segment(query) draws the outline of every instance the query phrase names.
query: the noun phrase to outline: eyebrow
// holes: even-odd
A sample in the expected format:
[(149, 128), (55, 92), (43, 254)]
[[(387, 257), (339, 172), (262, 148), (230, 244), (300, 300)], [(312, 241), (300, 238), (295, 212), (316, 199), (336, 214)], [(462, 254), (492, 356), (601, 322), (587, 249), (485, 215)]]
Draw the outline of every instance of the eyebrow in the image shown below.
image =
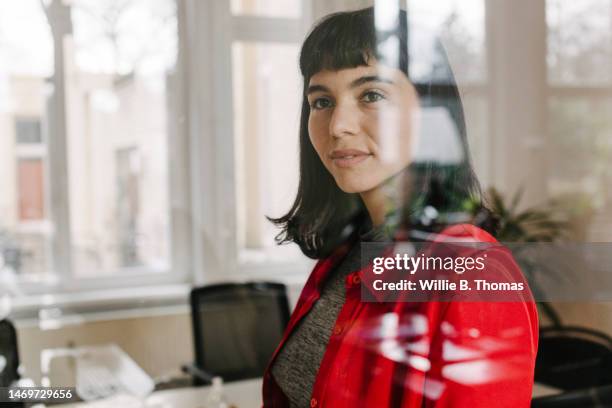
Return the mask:
[[(372, 75), (360, 77), (352, 81), (349, 85), (350, 88), (355, 88), (367, 83), (372, 82), (381, 82), (391, 84), (395, 84), (391, 79), (379, 76), (380, 75)], [(315, 84), (308, 87), (307, 92), (306, 90), (306, 95), (316, 92), (329, 92), (329, 88), (323, 85), (319, 85)]]

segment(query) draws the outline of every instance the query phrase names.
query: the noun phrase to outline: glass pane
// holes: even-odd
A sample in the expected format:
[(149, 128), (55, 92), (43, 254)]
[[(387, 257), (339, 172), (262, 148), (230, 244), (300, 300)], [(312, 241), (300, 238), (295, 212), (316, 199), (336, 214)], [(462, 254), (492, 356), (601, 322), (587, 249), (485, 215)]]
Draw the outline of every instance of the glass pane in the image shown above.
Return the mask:
[(167, 81), (176, 61), (177, 29), (175, 2), (171, 0), (106, 1), (79, 0), (71, 2), (74, 37), (73, 59), (67, 62), (71, 74), (68, 79), (68, 154), (70, 178), (70, 200), (73, 266), (74, 274), (79, 277), (97, 277), (118, 272), (124, 268), (164, 271), (169, 267), (168, 133), (170, 119), (167, 110), (170, 89)]
[(53, 49), (51, 32), (39, 0), (24, 0), (16, 2), (4, 1), (0, 3), (0, 245), (0, 296), (6, 290), (11, 291), (10, 280), (3, 280), (13, 275), (26, 280), (37, 280), (51, 277), (51, 260), (49, 256), (51, 227), (46, 208), (47, 192), (45, 163), (46, 151), (41, 132), (41, 125), (46, 119), (46, 78), (53, 74)]
[(612, 238), (612, 186), (612, 172), (610, 166), (612, 159), (612, 98), (555, 97), (550, 99), (549, 110), (550, 147), (548, 189), (552, 198), (569, 197), (576, 208), (571, 209), (580, 216), (586, 217), (581, 223), (582, 240), (602, 242), (610, 242)]
[(548, 0), (546, 4), (546, 9), (548, 29), (548, 53), (547, 57), (549, 81), (555, 83), (582, 85), (598, 83), (609, 83), (612, 78), (612, 38), (611, 31), (612, 9), (610, 0), (585, 0), (581, 1), (563, 0)]
[(447, 53), (458, 82), (484, 82), (487, 76), (486, 63), (484, 5), (484, 0), (449, 0), (427, 1), (408, 1), (408, 9), (412, 27), (418, 28), (420, 33), (430, 31), (438, 35)]
[(241, 14), (274, 17), (287, 17), (296, 18), (301, 16), (302, 12), (302, 0), (285, 0), (281, 1), (275, 0), (231, 0), (231, 10), (232, 14)]
[(265, 216), (280, 217), (288, 211), (296, 195), (298, 179), (298, 144), (301, 83), (297, 65), (299, 49), (297, 45), (278, 44), (238, 43), (233, 44), (234, 129), (236, 134), (236, 164), (238, 204), (238, 232), (240, 253), (243, 261), (264, 260), (291, 260), (294, 255), (301, 254), (295, 245), (277, 246), (273, 240), (278, 230)]

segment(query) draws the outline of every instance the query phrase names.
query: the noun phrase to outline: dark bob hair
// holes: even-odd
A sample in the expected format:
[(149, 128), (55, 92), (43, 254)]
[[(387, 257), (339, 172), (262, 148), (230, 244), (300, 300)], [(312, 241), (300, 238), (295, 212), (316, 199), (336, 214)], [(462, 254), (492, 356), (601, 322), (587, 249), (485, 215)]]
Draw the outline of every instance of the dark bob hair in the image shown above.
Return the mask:
[[(385, 31), (376, 30), (374, 9), (370, 7), (362, 10), (336, 13), (326, 17), (316, 25), (307, 37), (302, 47), (299, 61), (304, 86), (300, 124), (300, 179), (296, 198), (289, 212), (280, 218), (269, 218), (282, 229), (277, 238), (278, 243), (296, 242), (307, 257), (320, 258), (327, 256), (337, 247), (355, 235), (364, 222), (369, 220), (366, 210), (358, 194), (349, 194), (342, 191), (321, 161), (309, 140), (308, 127), (310, 107), (306, 97), (306, 90), (313, 75), (322, 70), (338, 70), (366, 65), (373, 58), (383, 64), (395, 64), (410, 80), (409, 30), (406, 10), (400, 10), (395, 26)], [(435, 162), (413, 163), (406, 169), (411, 186), (405, 190), (410, 191), (409, 198), (398, 212), (400, 221), (396, 228), (412, 229), (423, 228), (423, 210), (429, 206), (435, 208), (439, 214), (462, 212), (467, 202), (481, 204), (480, 187), (471, 166), (467, 146), (465, 123), (459, 92), (446, 55), (440, 44), (435, 42), (435, 61), (431, 61), (432, 74), (428, 80), (417, 83), (412, 81), (418, 93), (421, 107), (446, 107), (460, 135), (464, 151), (463, 160), (460, 164), (444, 165)], [(391, 63), (381, 51), (379, 45), (391, 36), (396, 36), (399, 48), (397, 61)]]

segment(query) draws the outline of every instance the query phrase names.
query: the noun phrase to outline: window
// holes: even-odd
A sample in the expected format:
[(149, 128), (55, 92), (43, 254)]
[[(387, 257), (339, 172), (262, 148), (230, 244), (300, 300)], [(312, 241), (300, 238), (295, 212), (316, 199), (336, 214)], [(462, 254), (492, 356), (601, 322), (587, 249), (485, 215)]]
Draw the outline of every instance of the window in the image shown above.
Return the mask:
[(21, 221), (34, 220), (41, 220), (44, 216), (44, 192), (43, 163), (41, 159), (18, 159), (18, 184), (19, 206), (19, 218)]
[[(263, 1), (233, 1), (228, 12), (233, 28), (231, 42), (234, 153), (233, 157), (236, 191), (236, 225), (235, 240), (239, 270), (258, 265), (280, 265), (295, 262), (303, 262), (304, 257), (295, 245), (277, 246), (273, 238), (280, 232), (265, 216), (277, 217), (285, 214), (293, 203), (298, 183), (298, 152), (299, 120), (302, 84), (298, 69), (298, 53), (302, 40), (313, 21), (321, 16), (308, 17), (319, 9), (324, 14), (335, 11), (363, 7), (363, 2), (347, 1), (335, 9), (329, 9), (321, 4), (312, 4), (314, 10), (298, 12), (298, 2), (286, 2), (281, 6)], [(418, 26), (436, 33), (441, 39), (448, 52), (464, 94), (470, 136), (478, 159), (477, 166), (484, 173), (488, 165), (486, 66), (484, 31), (484, 4), (483, 0), (449, 1), (439, 3), (413, 2), (408, 3), (410, 16)], [(286, 24), (287, 17), (293, 18), (292, 24)], [(291, 13), (287, 7), (296, 6)]]
[(52, 268), (51, 249), (51, 232), (53, 223), (48, 214), (49, 188), (47, 181), (47, 147), (43, 127), (47, 89), (46, 78), (53, 74), (52, 37), (39, 1), (26, 0), (18, 2), (1, 2), (0, 7), (0, 75), (0, 163), (0, 270), (25, 281), (45, 279)]
[(275, 259), (280, 262), (300, 255), (299, 249), (293, 245), (277, 246), (274, 239), (279, 229), (267, 220), (265, 216), (278, 217), (285, 214), (294, 202), (298, 180), (298, 146), (301, 81), (297, 68), (298, 44), (252, 43), (235, 42), (233, 50), (234, 100), (236, 147), (236, 167), (238, 195), (238, 237), (241, 258), (244, 262)]
[[(174, 228), (169, 199), (174, 191), (189, 184), (183, 169), (182, 151), (170, 152), (168, 139), (179, 140), (186, 137), (175, 126), (183, 113), (170, 105), (170, 100), (179, 97), (181, 79), (176, 71), (179, 36), (176, 1), (172, 0), (77, 0), (69, 2), (27, 0), (0, 4), (0, 115), (0, 130), (11, 136), (0, 141), (0, 267), (8, 267), (21, 278), (24, 291), (46, 291), (48, 282), (59, 288), (109, 287), (185, 280), (189, 260), (173, 258), (172, 245), (190, 246), (186, 227)], [(174, 204), (184, 207), (189, 205), (177, 193)], [(171, 187), (169, 180), (172, 176), (177, 182)]]
[(37, 144), (42, 143), (41, 123), (39, 119), (30, 119), (16, 118), (16, 127), (15, 131), (17, 140), (17, 144)]
[(450, 59), (455, 76), (460, 83), (482, 83), (487, 77), (487, 69), (485, 43), (485, 2), (481, 0), (443, 0), (434, 2), (418, 1), (408, 2), (409, 17), (413, 26), (420, 31), (431, 31), (439, 36)]
[(74, 274), (84, 278), (121, 273), (136, 273), (136, 268), (145, 268), (150, 272), (167, 272), (170, 267), (170, 235), (168, 130), (170, 125), (167, 109), (168, 88), (167, 75), (176, 64), (177, 26), (175, 4), (168, 0), (144, 1), (96, 1), (81, 0), (73, 2), (72, 17), (74, 32), (74, 66), (70, 68), (73, 73), (68, 82), (68, 107), (67, 158), (70, 179), (71, 243)]
[[(24, 280), (63, 282), (76, 288), (181, 281), (191, 269), (201, 281), (231, 278), (236, 271), (250, 275), (252, 270), (287, 271), (305, 261), (296, 245), (277, 246), (273, 240), (278, 231), (265, 217), (284, 215), (293, 201), (298, 178), (298, 135), (301, 82), (297, 68), (299, 47), (312, 23), (329, 12), (363, 7), (372, 1), (233, 0), (226, 2), (155, 0), (74, 0), (69, 2), (0, 2), (0, 125), (0, 153), (0, 245), (4, 260)], [(470, 147), (478, 176), (484, 186), (494, 185), (512, 194), (520, 184), (537, 185), (535, 198), (572, 193), (586, 194), (595, 207), (602, 209), (610, 203), (609, 143), (612, 91), (611, 0), (547, 1), (545, 6), (524, 0), (520, 8), (509, 3), (478, 0), (426, 1), (403, 2), (418, 27), (436, 32), (449, 55), (464, 102)], [(42, 4), (53, 4), (57, 9), (48, 14)]]
[(42, 144), (41, 124), (39, 119), (31, 118), (16, 118), (15, 123), (17, 171), (17, 182), (18, 206), (19, 220), (23, 222), (44, 220), (45, 206), (44, 192), (45, 188), (44, 169), (44, 162), (45, 150)]
[(548, 53), (547, 58), (549, 83), (556, 85), (596, 85), (609, 84), (612, 80), (612, 32), (611, 28), (612, 14), (612, 7), (609, 0), (586, 0), (578, 2), (563, 0), (548, 0), (546, 9), (548, 30)]
[[(251, 24), (256, 29), (249, 31), (237, 31), (232, 40), (231, 56), (233, 96), (233, 106), (228, 107), (233, 113), (234, 154), (232, 160), (235, 164), (236, 206), (236, 242), (239, 265), (249, 265), (284, 264), (303, 261), (303, 256), (296, 245), (277, 246), (274, 238), (280, 230), (265, 218), (283, 216), (290, 208), (295, 197), (298, 180), (298, 154), (299, 118), (302, 85), (298, 67), (298, 55), (300, 42), (304, 34), (299, 28), (305, 26), (304, 20), (296, 19), (287, 24), (285, 19), (269, 17), (265, 22), (255, 17), (240, 16), (243, 25)], [(241, 14), (245, 14), (247, 4), (254, 6), (248, 14), (271, 14), (275, 17), (300, 17), (300, 1), (290, 1), (280, 8), (278, 2), (251, 2), (243, 1)], [(236, 12), (237, 2), (232, 2), (232, 12)]]
[(572, 199), (576, 206), (573, 210), (586, 217), (583, 221), (587, 224), (580, 239), (605, 242), (610, 239), (609, 229), (611, 224), (609, 210), (612, 200), (611, 190), (612, 176), (610, 165), (612, 157), (612, 3), (608, 0), (591, 0), (580, 2), (561, 0), (547, 0), (547, 37), (548, 43), (547, 66), (548, 77), (547, 98), (548, 129), (550, 140), (550, 151), (548, 171), (548, 192), (551, 197), (563, 197)]

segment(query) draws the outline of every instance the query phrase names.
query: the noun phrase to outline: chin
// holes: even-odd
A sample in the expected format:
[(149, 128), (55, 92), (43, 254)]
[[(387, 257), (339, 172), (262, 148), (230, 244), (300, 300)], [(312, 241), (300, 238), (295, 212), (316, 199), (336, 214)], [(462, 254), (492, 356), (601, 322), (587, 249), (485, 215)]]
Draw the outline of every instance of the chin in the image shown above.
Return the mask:
[(341, 190), (346, 193), (352, 194), (365, 192), (370, 190), (376, 186), (376, 184), (367, 182), (367, 180), (343, 179), (336, 179), (336, 183)]

